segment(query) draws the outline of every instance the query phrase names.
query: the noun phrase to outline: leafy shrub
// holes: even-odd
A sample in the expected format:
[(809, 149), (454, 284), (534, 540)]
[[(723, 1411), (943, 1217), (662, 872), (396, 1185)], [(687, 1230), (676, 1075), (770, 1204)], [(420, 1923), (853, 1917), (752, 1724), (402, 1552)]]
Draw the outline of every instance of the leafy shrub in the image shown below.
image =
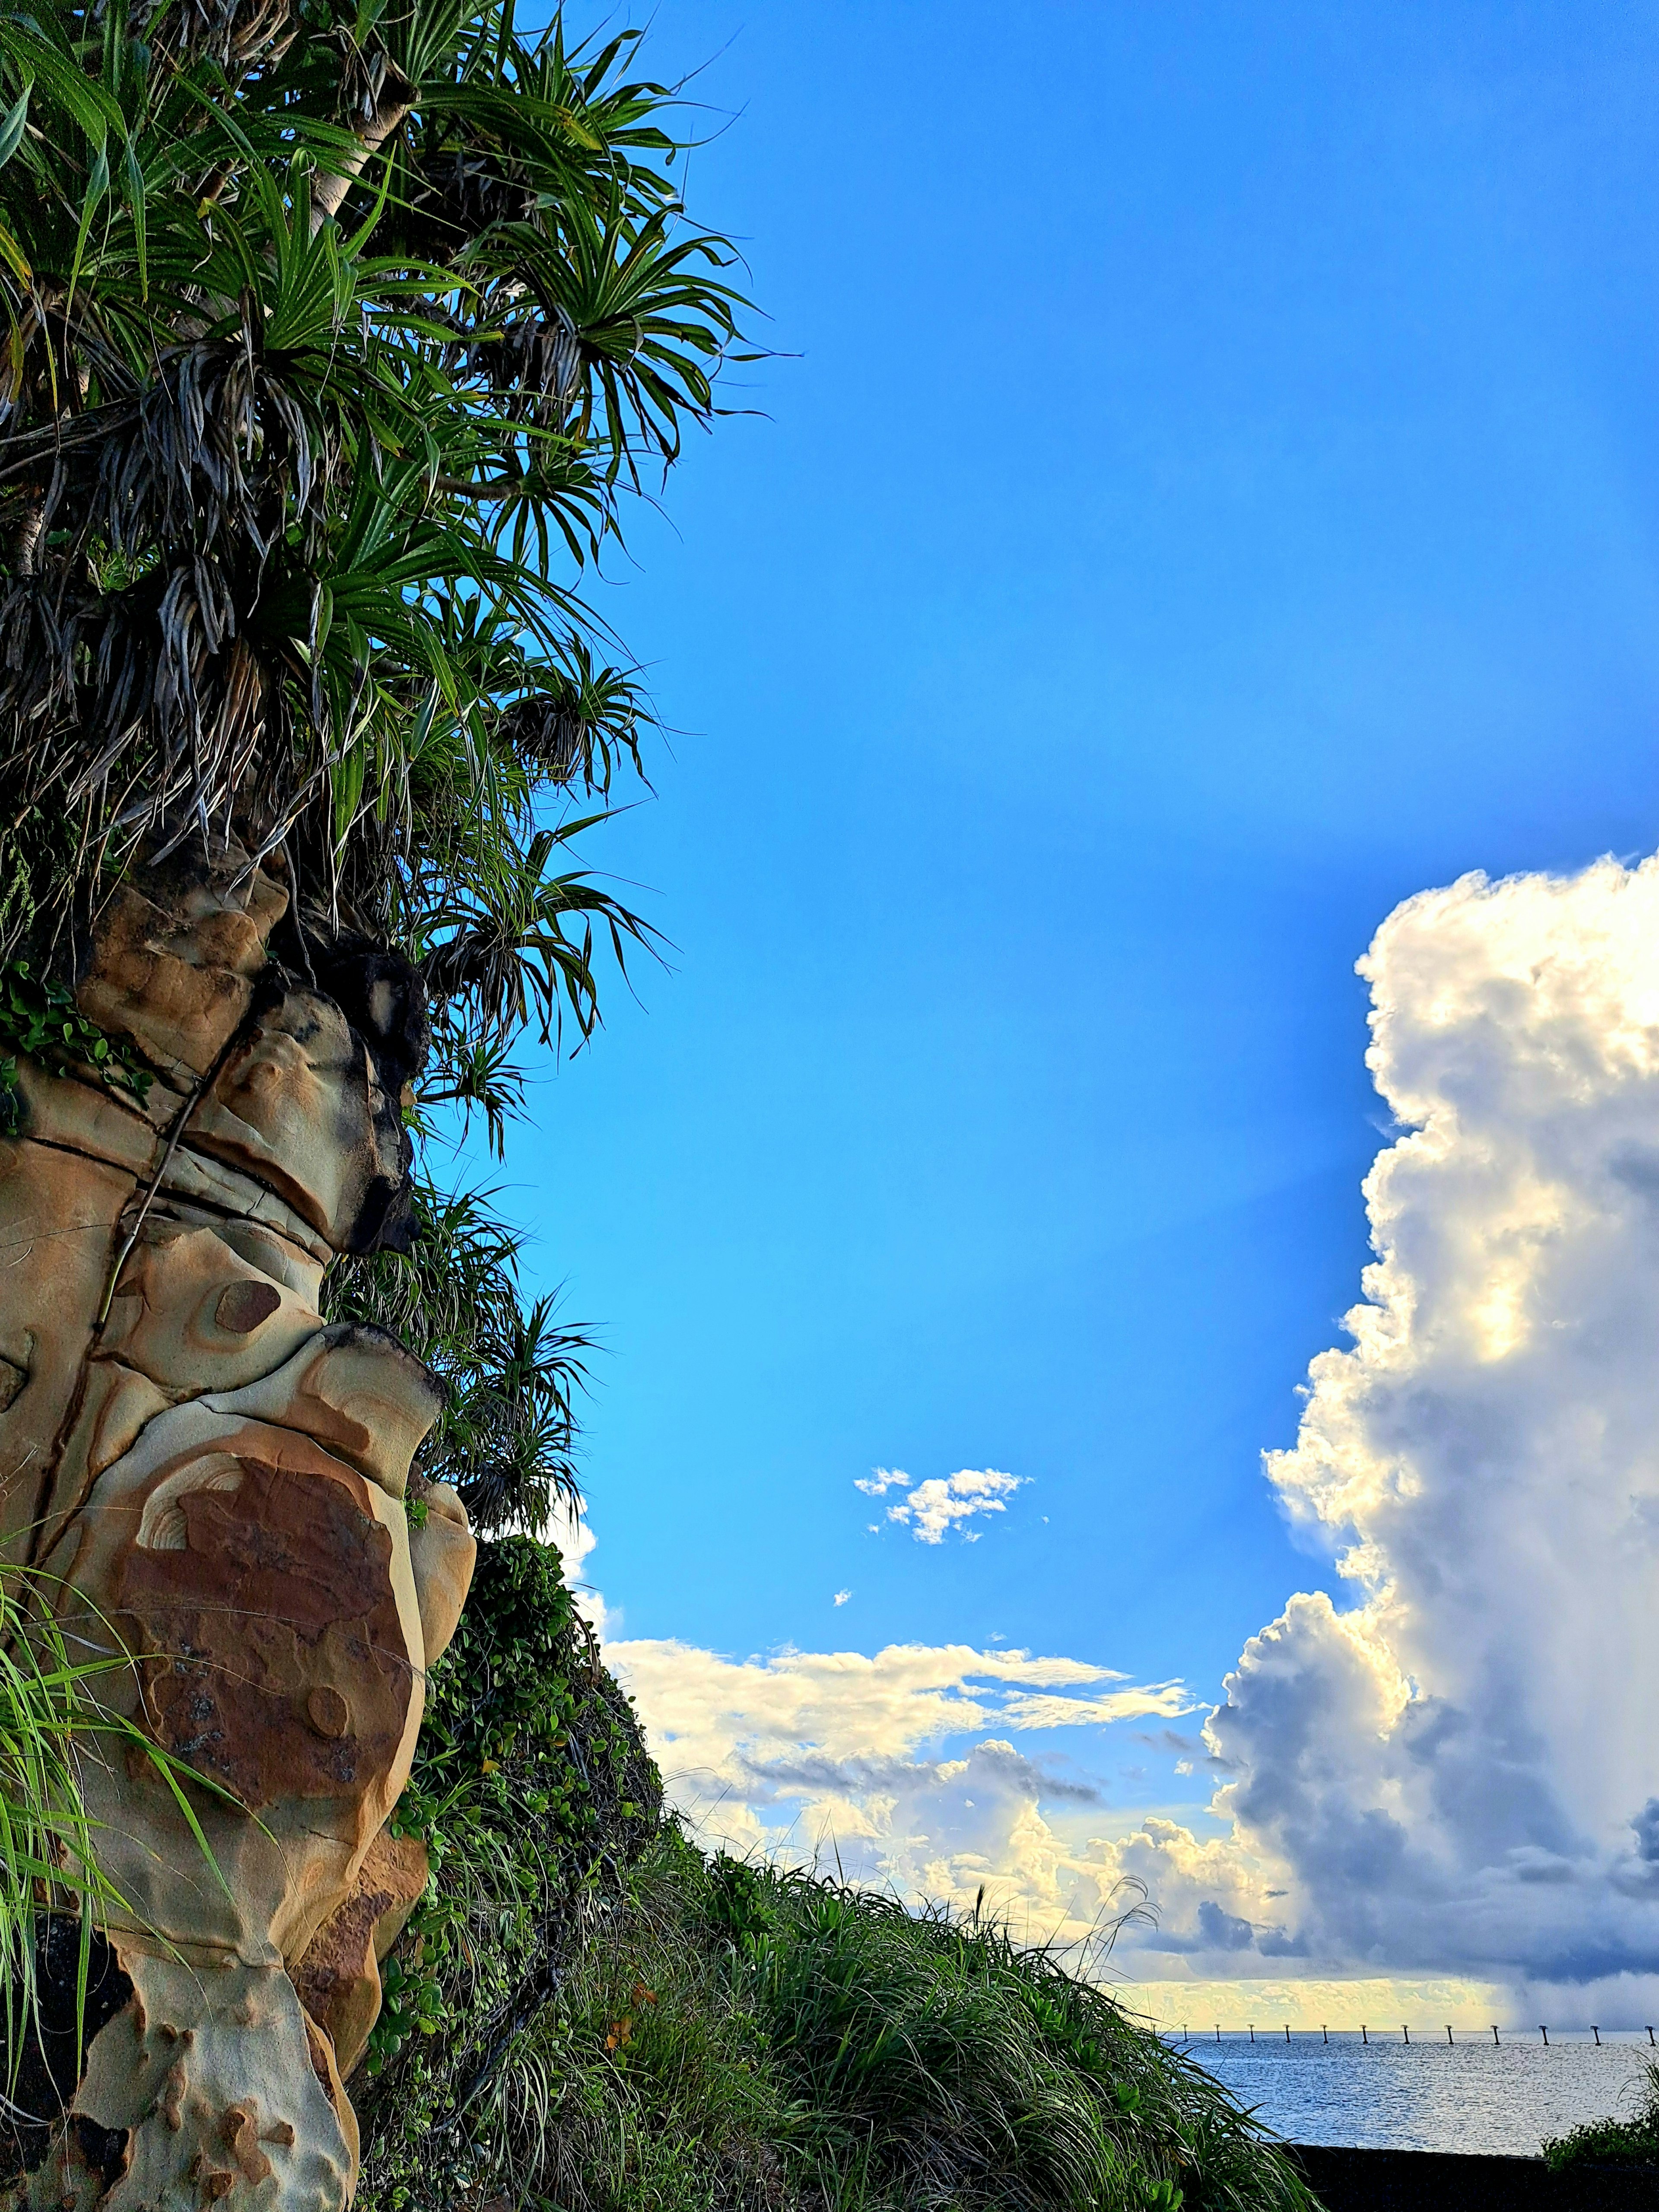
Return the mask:
[(19, 1054), (55, 1071), (91, 1067), (112, 1090), (126, 1094), (142, 1107), (154, 1079), (131, 1050), (78, 1012), (72, 991), (60, 980), (37, 978), (29, 962), (18, 960), (0, 967), (0, 1135), (14, 1135), (21, 1126), (21, 1101), (16, 1073)]
[(1542, 2147), (1546, 2161), (1553, 2172), (1586, 2165), (1659, 2167), (1659, 2063), (1650, 2062), (1644, 2069), (1647, 2093), (1636, 2115), (1627, 2119), (1610, 2118), (1581, 2124), (1564, 2136), (1547, 2139)]

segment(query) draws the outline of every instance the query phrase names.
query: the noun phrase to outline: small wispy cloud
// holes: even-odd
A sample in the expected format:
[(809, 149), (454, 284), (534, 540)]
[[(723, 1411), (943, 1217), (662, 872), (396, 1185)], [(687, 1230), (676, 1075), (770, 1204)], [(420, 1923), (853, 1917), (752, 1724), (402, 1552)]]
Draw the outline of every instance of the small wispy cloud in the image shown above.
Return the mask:
[(855, 1479), (854, 1487), (865, 1495), (880, 1497), (894, 1487), (906, 1488), (909, 1486), (912, 1478), (902, 1470), (891, 1470), (878, 1467), (872, 1469), (869, 1479)]
[(888, 1508), (888, 1521), (909, 1528), (917, 1540), (937, 1547), (953, 1527), (964, 1541), (976, 1541), (981, 1531), (967, 1529), (963, 1524), (979, 1516), (1006, 1511), (1006, 1501), (1028, 1479), (989, 1468), (981, 1470), (962, 1469), (943, 1478), (932, 1478), (915, 1486), (903, 1499)]
[(833, 1601), (835, 1607), (839, 1607), (846, 1604), (853, 1594), (850, 1589), (843, 1589), (834, 1594)]

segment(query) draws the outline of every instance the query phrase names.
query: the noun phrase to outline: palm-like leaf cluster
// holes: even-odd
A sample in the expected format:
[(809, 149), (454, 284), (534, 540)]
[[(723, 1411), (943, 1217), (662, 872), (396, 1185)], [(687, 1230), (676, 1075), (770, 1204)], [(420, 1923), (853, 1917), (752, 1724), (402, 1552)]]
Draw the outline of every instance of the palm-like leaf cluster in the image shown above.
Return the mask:
[(583, 1357), (591, 1342), (582, 1332), (558, 1325), (551, 1297), (525, 1306), (519, 1292), (517, 1237), (495, 1214), (488, 1193), (442, 1193), (428, 1182), (418, 1182), (410, 1249), (337, 1263), (327, 1291), (329, 1318), (370, 1323), (389, 1329), (431, 1368), (445, 1386), (444, 1408), (416, 1457), (416, 1474), (457, 1486), (475, 1526), (487, 1531), (516, 1521), (540, 1524), (556, 1502), (580, 1504), (574, 1463), (575, 1398), (587, 1378)]
[(647, 471), (672, 463), (686, 425), (708, 421), (740, 310), (726, 242), (687, 223), (673, 185), (672, 94), (627, 76), (634, 33), (586, 53), (517, 30), (511, 0), (410, 0), (400, 10), (324, 0), (35, 0), (0, 23), (0, 953), (62, 945), (133, 856), (228, 832), (289, 873), (313, 929), (362, 929), (404, 949), (426, 974), (437, 1018), (437, 1092), (498, 1112), (513, 1091), (499, 1053), (520, 1026), (594, 1022), (596, 944), (622, 956), (646, 927), (577, 866), (568, 847), (622, 763), (638, 767), (642, 699), (576, 593)]

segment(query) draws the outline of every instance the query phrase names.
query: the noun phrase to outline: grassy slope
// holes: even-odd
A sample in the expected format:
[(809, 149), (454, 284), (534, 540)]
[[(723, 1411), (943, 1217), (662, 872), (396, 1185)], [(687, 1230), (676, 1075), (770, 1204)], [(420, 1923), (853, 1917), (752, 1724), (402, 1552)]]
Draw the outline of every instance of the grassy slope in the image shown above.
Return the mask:
[(1082, 2212), (1115, 2207), (1291, 2212), (1310, 2202), (1287, 2166), (1222, 2088), (1048, 1955), (1020, 1949), (990, 1918), (921, 1913), (826, 1879), (705, 1857), (658, 1814), (657, 1784), (624, 1704), (597, 1662), (557, 1578), (556, 1556), (516, 1537), (487, 1547), (463, 1637), (441, 1666), (405, 1821), (431, 1838), (440, 1864), (433, 1891), (392, 1962), (372, 2077), (352, 2085), (365, 2124), (364, 2212), (437, 2212), (494, 2203), (574, 2212)]
[(635, 1873), (626, 1907), (586, 1948), (542, 2048), (562, 2075), (537, 2177), (556, 2203), (576, 2208), (739, 2204), (834, 2207), (849, 2212), (927, 2206), (1047, 2208), (1300, 2205), (1300, 2189), (1218, 2087), (1126, 2019), (1099, 1990), (1071, 1979), (1055, 1961), (1019, 1950), (992, 1921), (910, 1915), (891, 1900), (825, 1880), (704, 1858), (671, 1829), (663, 1830)]

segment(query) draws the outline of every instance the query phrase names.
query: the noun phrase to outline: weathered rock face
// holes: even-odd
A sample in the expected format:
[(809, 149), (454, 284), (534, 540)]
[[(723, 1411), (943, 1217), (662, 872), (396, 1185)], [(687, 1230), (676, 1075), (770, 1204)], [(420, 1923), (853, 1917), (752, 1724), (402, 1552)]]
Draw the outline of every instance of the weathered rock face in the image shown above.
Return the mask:
[(0, 1549), (38, 1570), (64, 1626), (86, 1643), (129, 1655), (102, 1696), (211, 1786), (189, 1791), (213, 1856), (207, 1862), (171, 1789), (143, 1754), (86, 1753), (84, 1790), (122, 1905), (110, 1913), (83, 2070), (64, 2117), (20, 2130), (6, 2203), (64, 2212), (180, 2212), (228, 2198), (256, 2212), (334, 2212), (353, 2192), (357, 2130), (341, 2079), (361, 2056), (380, 2003), (379, 1963), (425, 1883), (421, 1848), (383, 1833), (411, 1764), (427, 1668), (454, 1632), (475, 1551), (455, 1494), (428, 1485), (422, 1527), (405, 1510), (410, 1462), (438, 1407), (427, 1370), (381, 1332), (322, 1324), (321, 1275), (331, 1256), (394, 1241), (407, 1200), (409, 1153), (399, 1105), (425, 1034), (417, 982), (401, 963), (367, 947), (336, 946), (293, 977), (268, 951), (287, 903), (282, 887), (235, 855), (126, 893), (107, 919), (78, 995), (83, 1012), (141, 1053), (159, 1076), (143, 1109), (88, 1080), (23, 1070), (27, 1122), (0, 1164)]

